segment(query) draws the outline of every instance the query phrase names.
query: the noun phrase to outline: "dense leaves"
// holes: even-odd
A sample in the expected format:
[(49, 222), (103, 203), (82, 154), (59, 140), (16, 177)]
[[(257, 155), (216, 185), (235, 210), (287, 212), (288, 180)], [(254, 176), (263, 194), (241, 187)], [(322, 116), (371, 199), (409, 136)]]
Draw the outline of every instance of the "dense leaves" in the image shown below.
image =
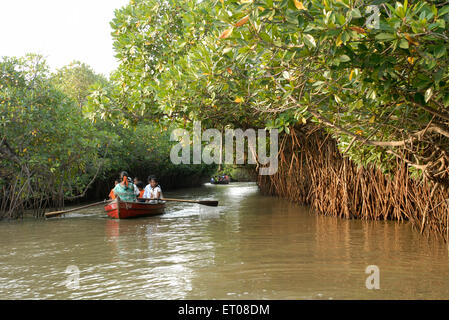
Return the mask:
[(95, 85), (106, 85), (107, 80), (104, 76), (95, 74), (95, 72), (87, 65), (79, 61), (75, 61), (66, 66), (65, 66), (58, 70), (52, 77), (52, 82), (55, 87), (77, 102), (80, 108), (85, 104), (90, 93), (90, 88)]
[[(275, 127), (288, 133), (291, 127), (312, 123), (320, 124), (335, 138), (342, 153), (363, 164), (374, 163), (386, 171), (394, 172), (397, 159), (407, 162), (417, 175), (448, 186), (449, 106), (449, 4), (437, 1), (279, 0), (223, 0), (198, 2), (194, 0), (133, 0), (117, 12), (111, 24), (115, 51), (120, 64), (108, 82), (84, 64), (76, 62), (51, 75), (41, 57), (32, 55), (22, 59), (4, 58), (0, 64), (0, 95), (2, 139), (0, 147), (2, 187), (13, 186), (7, 196), (26, 197), (36, 191), (37, 196), (70, 198), (82, 194), (94, 176), (107, 181), (121, 169), (135, 170), (140, 176), (158, 171), (185, 177), (195, 172), (207, 173), (208, 167), (173, 166), (169, 161), (168, 151), (173, 143), (168, 141), (168, 133), (177, 126), (191, 127), (194, 120), (202, 120), (202, 128), (213, 127), (223, 130), (228, 127), (251, 128)], [(51, 181), (49, 190), (37, 191), (44, 180)]]
[(364, 164), (374, 162), (385, 170), (392, 170), (398, 157), (433, 181), (448, 184), (447, 164), (449, 88), (449, 28), (449, 5), (443, 2), (425, 1), (396, 2), (391, 1), (311, 0), (306, 1), (286, 0), (235, 0), (210, 2), (137, 0), (117, 12), (113, 24), (116, 50), (121, 64), (116, 76), (122, 83), (122, 93), (130, 103), (123, 106), (124, 114), (128, 112), (137, 116), (164, 119), (202, 120), (209, 125), (221, 128), (226, 126), (253, 127), (267, 126), (289, 131), (289, 127), (298, 123), (319, 122), (337, 139), (341, 151)]
[(96, 132), (71, 99), (52, 86), (47, 66), (41, 56), (29, 55), (24, 58), (5, 58), (0, 63), (0, 84), (1, 148), (0, 157), (1, 163), (0, 182), (2, 205), (10, 204), (9, 211), (13, 212), (18, 199), (26, 201), (39, 199), (40, 202), (58, 202), (81, 193), (98, 170), (101, 164), (98, 148), (102, 143), (101, 134)]

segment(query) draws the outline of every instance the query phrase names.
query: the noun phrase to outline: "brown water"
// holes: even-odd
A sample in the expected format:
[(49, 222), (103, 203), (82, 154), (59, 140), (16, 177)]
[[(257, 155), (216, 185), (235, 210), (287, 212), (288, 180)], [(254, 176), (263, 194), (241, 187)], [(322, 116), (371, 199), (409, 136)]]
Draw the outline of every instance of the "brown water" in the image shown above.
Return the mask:
[[(220, 186), (206, 185), (200, 188), (168, 192), (164, 196), (220, 200), (220, 206), (215, 208), (186, 204), (170, 203), (164, 216), (119, 221), (106, 218), (101, 207), (67, 215), (63, 218), (43, 221), (0, 222), (0, 299), (385, 299), (449, 299), (449, 261), (447, 248), (442, 242), (423, 238), (407, 224), (388, 222), (350, 221), (311, 214), (307, 209), (275, 198), (261, 196), (253, 183), (240, 183)], [(364, 283), (369, 275), (364, 272), (368, 265), (378, 265), (380, 272), (380, 290), (368, 290)], [(67, 287), (67, 267), (73, 265), (79, 269), (79, 287)]]

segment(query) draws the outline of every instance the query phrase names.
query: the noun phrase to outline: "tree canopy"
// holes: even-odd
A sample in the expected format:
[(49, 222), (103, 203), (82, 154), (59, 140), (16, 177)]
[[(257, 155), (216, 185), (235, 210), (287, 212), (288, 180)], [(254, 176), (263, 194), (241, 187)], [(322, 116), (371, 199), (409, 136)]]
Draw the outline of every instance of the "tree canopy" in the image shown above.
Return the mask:
[(0, 186), (3, 196), (26, 199), (70, 199), (83, 195), (94, 178), (109, 180), (119, 169), (133, 169), (142, 173), (165, 168), (165, 175), (191, 177), (197, 172), (207, 173), (210, 167), (179, 167), (170, 163), (168, 154), (173, 142), (169, 141), (168, 133), (177, 126), (191, 127), (194, 120), (201, 120), (204, 128), (276, 128), (288, 134), (293, 126), (314, 124), (323, 128), (337, 141), (340, 152), (361, 164), (373, 164), (393, 174), (398, 160), (407, 163), (416, 177), (429, 179), (439, 185), (449, 186), (448, 153), (449, 135), (449, 4), (437, 1), (285, 0), (227, 0), (207, 1), (185, 0), (131, 0), (128, 5), (116, 11), (111, 26), (119, 66), (109, 79), (95, 73), (89, 66), (77, 61), (51, 74), (42, 56), (32, 54), (22, 58), (4, 57), (0, 62), (0, 107), (2, 137), (0, 143)]
[[(405, 161), (421, 175), (441, 183), (448, 184), (447, 164), (449, 88), (449, 28), (449, 4), (436, 1), (402, 1), (314, 0), (221, 0), (216, 2), (136, 0), (117, 12), (112, 24), (115, 50), (121, 63), (113, 79), (116, 94), (126, 101), (118, 109), (117, 116), (125, 115), (128, 119), (148, 119), (185, 122), (198, 119), (210, 126), (275, 127), (288, 132), (290, 126), (310, 122), (319, 123), (337, 139), (341, 151), (360, 163), (375, 163), (388, 172), (394, 167), (395, 159)], [(112, 107), (104, 105), (104, 112)]]
[(80, 108), (87, 102), (87, 98), (90, 94), (90, 88), (95, 85), (106, 85), (107, 80), (104, 76), (97, 74), (86, 64), (79, 61), (73, 61), (68, 65), (61, 68), (52, 76), (52, 81), (55, 87), (77, 102)]
[[(2, 188), (2, 201), (9, 197), (11, 206), (22, 204), (21, 200), (26, 201), (32, 199), (45, 203), (58, 199), (69, 198), (83, 193), (84, 189), (101, 165), (99, 148), (103, 136), (93, 128), (72, 100), (51, 84), (49, 71), (44, 59), (38, 55), (28, 55), (23, 58), (4, 58), (0, 63), (0, 104), (1, 126), (0, 157), (1, 161), (0, 188)], [(12, 206), (9, 211), (15, 211)]]

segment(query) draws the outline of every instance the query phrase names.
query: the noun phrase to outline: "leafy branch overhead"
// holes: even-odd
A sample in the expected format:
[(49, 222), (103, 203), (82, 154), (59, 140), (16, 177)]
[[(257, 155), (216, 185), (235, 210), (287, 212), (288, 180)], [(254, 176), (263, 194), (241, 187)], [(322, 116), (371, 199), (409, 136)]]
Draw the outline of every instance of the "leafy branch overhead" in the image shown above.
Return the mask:
[(176, 121), (185, 125), (196, 119), (202, 120), (206, 126), (275, 127), (288, 132), (290, 126), (313, 122), (320, 123), (337, 139), (340, 149), (354, 160), (365, 164), (373, 161), (387, 171), (393, 169), (397, 158), (407, 162), (417, 173), (440, 183), (448, 184), (447, 153), (449, 130), (449, 27), (449, 3), (417, 0), (412, 2), (340, 0), (240, 0), (198, 2), (193, 0), (172, 1), (136, 0), (117, 12), (112, 24), (115, 48), (121, 63), (113, 78), (115, 87), (106, 96), (120, 104), (104, 105), (104, 114), (113, 109), (117, 116), (136, 121)]

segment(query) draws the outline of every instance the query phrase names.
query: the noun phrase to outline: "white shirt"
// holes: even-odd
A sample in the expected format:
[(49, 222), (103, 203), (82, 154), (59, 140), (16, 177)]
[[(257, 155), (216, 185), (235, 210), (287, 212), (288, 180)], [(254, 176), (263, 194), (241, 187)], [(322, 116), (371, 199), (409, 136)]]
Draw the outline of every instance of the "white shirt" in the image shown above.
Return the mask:
[(144, 193), (143, 198), (151, 198), (152, 194), (153, 196), (153, 198), (156, 199), (157, 194), (159, 191), (160, 197), (158, 198), (163, 198), (161, 188), (158, 186), (154, 188), (153, 189), (149, 183), (145, 188), (145, 189)]

